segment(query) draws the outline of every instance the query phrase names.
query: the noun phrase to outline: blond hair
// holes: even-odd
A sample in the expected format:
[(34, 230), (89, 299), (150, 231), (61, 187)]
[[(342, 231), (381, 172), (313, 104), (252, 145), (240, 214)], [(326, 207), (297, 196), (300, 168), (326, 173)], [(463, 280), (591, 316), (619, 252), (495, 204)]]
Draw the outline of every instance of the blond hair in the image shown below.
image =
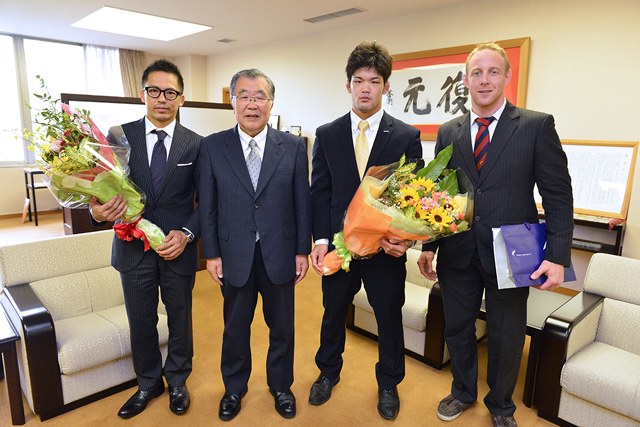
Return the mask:
[(496, 52), (500, 54), (503, 58), (505, 62), (505, 68), (504, 72), (507, 73), (510, 69), (510, 63), (507, 55), (503, 48), (494, 42), (485, 42), (477, 45), (473, 51), (469, 55), (467, 59), (465, 69), (468, 76), (469, 72), (469, 64), (473, 56), (478, 52), (482, 50), (491, 50)]

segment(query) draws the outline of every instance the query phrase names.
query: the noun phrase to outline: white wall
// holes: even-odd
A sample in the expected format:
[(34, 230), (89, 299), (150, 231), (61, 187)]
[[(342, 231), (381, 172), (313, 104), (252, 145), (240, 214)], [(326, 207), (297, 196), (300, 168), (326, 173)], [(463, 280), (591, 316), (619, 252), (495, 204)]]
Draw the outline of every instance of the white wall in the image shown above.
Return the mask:
[[(544, 0), (528, 1), (493, 0), (478, 2), (437, 11), (268, 45), (226, 54), (207, 57), (207, 73), (208, 101), (221, 102), (221, 88), (228, 85), (233, 74), (240, 69), (257, 67), (271, 77), (276, 86), (276, 98), (272, 113), (281, 115), (281, 122), (287, 125), (301, 125), (305, 136), (312, 141), (316, 127), (346, 113), (350, 107), (350, 98), (345, 89), (346, 79), (344, 70), (349, 53), (361, 41), (374, 39), (384, 44), (394, 54), (471, 44), (484, 41), (531, 37), (531, 48), (527, 108), (548, 112), (555, 116), (558, 133), (562, 139), (640, 141), (640, 86), (635, 82), (640, 63), (638, 54), (640, 50), (640, 3), (636, 0), (619, 0), (604, 2), (592, 0), (570, 1)], [(623, 255), (640, 259), (640, 169), (635, 177)], [(573, 258), (579, 260), (578, 270), (584, 270), (584, 253)], [(488, 22), (480, 26), (476, 21), (479, 15)]]

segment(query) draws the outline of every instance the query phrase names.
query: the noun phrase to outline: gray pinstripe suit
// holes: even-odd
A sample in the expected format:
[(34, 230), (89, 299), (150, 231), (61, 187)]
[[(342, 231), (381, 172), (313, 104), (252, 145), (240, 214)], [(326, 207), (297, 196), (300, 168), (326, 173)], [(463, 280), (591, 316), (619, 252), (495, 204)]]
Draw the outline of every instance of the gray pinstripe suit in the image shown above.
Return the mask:
[(512, 415), (515, 410), (512, 394), (516, 383), (526, 332), (526, 307), (529, 288), (518, 288), (498, 291), (492, 246), (492, 228), (504, 225), (539, 222), (533, 192), (535, 183), (542, 197), (547, 221), (548, 239), (545, 256), (548, 261), (569, 267), (573, 226), (573, 208), (571, 182), (567, 167), (567, 159), (562, 149), (551, 115), (518, 108), (508, 102), (493, 135), (485, 163), (480, 173), (476, 170), (471, 143), (469, 114), (449, 121), (439, 128), (435, 154), (453, 143), (454, 151), (448, 167), (462, 169), (472, 181), (475, 190), (474, 219), (470, 231), (423, 246), (423, 250), (435, 251), (439, 247), (437, 270), (444, 300), (446, 325), (445, 337), (452, 356), (453, 394), (458, 400), (468, 403), (477, 399), (477, 349), (474, 324), (482, 299), (482, 292), (486, 291), (487, 323), (489, 338), (488, 383), (491, 389), (484, 401), (492, 414)]
[(131, 147), (129, 163), (131, 180), (143, 190), (147, 196), (146, 206), (143, 217), (161, 227), (165, 233), (185, 227), (195, 234), (196, 239), (187, 245), (183, 253), (174, 260), (166, 261), (153, 250), (144, 251), (143, 242), (138, 239), (128, 242), (115, 237), (112, 252), (112, 264), (121, 274), (127, 312), (129, 320), (134, 367), (141, 391), (154, 388), (156, 381), (161, 380), (162, 370), (161, 355), (158, 347), (157, 318), (158, 292), (159, 288), (168, 315), (169, 335), (168, 356), (164, 367), (166, 380), (170, 386), (182, 386), (191, 372), (192, 347), (191, 294), (198, 265), (197, 239), (200, 234), (199, 212), (194, 207), (194, 198), (198, 183), (197, 169), (200, 143), (202, 137), (176, 123), (166, 167), (158, 194), (154, 194), (147, 154), (144, 119), (122, 125)]

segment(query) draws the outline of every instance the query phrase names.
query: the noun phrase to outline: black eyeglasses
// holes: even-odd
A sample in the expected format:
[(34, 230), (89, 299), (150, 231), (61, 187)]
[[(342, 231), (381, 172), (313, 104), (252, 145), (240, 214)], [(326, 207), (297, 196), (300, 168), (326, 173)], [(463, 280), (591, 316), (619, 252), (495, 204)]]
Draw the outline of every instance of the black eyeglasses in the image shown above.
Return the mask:
[(166, 100), (175, 100), (182, 93), (171, 89), (162, 90), (156, 87), (145, 87), (144, 89), (148, 95), (152, 98), (159, 98), (163, 93)]

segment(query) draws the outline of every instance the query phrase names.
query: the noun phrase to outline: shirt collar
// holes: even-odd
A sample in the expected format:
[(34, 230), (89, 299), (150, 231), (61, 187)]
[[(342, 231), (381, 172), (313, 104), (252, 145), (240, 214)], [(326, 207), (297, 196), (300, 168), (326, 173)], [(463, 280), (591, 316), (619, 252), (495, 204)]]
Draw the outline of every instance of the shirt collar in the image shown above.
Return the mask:
[(247, 150), (249, 146), (249, 143), (251, 139), (255, 140), (259, 150), (264, 152), (268, 130), (268, 125), (258, 134), (254, 137), (252, 137), (246, 133), (241, 129), (238, 124), (237, 128), (243, 150)]
[(159, 128), (156, 126), (145, 116), (145, 135), (147, 135), (152, 132), (152, 131), (157, 129), (165, 131), (170, 138), (173, 138), (173, 135), (175, 131), (176, 121), (177, 120), (174, 120), (168, 125), (163, 128)]
[[(381, 108), (380, 110), (365, 120), (368, 122), (371, 132), (376, 133), (381, 121), (381, 119), (385, 111)], [(359, 132), (359, 124), (362, 120), (352, 109), (350, 112), (352, 132), (353, 133)]]
[[(506, 102), (507, 102), (506, 98), (505, 98), (502, 106), (493, 114), (491, 115), (495, 118), (494, 123), (495, 123), (499, 120), (506, 106)], [(470, 113), (471, 125), (473, 125), (478, 117), (483, 117), (478, 115), (471, 110)]]

